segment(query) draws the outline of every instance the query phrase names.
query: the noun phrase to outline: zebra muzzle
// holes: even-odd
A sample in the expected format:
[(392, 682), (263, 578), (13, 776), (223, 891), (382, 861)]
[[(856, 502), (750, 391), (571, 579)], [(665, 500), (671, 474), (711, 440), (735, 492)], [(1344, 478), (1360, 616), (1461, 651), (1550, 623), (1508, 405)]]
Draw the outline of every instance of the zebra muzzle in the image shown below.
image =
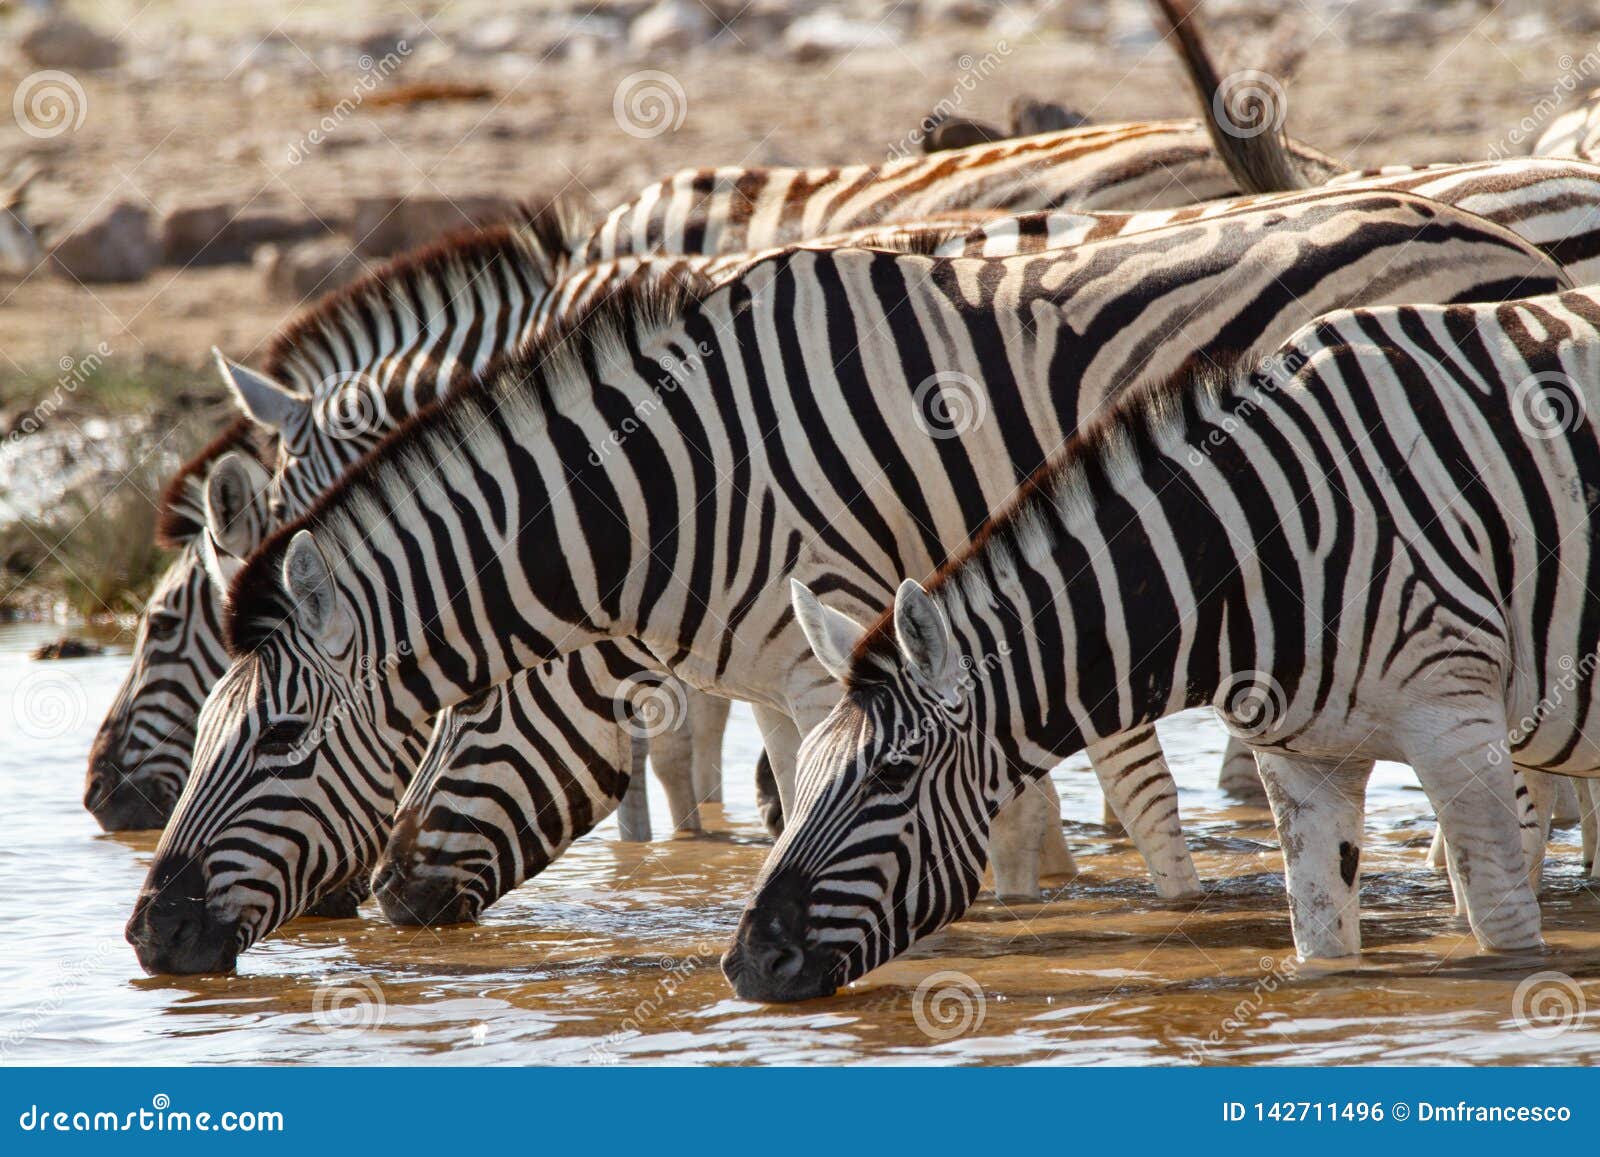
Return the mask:
[(207, 904), (205, 872), (192, 861), (174, 873), (153, 872), (139, 898), (126, 929), (126, 939), (133, 946), (142, 968), (152, 975), (175, 975), (231, 972), (237, 961), (237, 920), (220, 918)]

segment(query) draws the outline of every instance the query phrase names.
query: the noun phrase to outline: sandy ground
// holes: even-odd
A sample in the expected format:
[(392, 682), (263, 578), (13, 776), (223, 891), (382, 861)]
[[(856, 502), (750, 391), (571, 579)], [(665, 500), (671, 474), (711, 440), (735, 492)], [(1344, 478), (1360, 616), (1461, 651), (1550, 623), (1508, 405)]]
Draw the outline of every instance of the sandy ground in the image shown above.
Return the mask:
[[(271, 34), (278, 64), (238, 63), (239, 23), (263, 19), (254, 8), (167, 3), (144, 6), (111, 2), (95, 10), (100, 27), (119, 28), (133, 58), (123, 69), (80, 77), (87, 111), (77, 130), (40, 141), (0, 122), (0, 168), (30, 157), (46, 169), (33, 191), (33, 217), (56, 236), (108, 201), (131, 200), (154, 211), (226, 198), (251, 208), (342, 214), (352, 197), (365, 194), (578, 194), (605, 206), (665, 172), (691, 164), (818, 163), (883, 159), (963, 75), (962, 57), (1006, 52), (966, 100), (964, 111), (1002, 121), (1010, 99), (1022, 94), (1062, 101), (1104, 121), (1188, 114), (1193, 100), (1165, 46), (1133, 32), (1093, 41), (1054, 28), (1020, 35), (951, 25), (896, 41), (894, 47), (801, 64), (763, 44), (584, 60), (562, 59), (544, 49), (467, 57), (427, 31), (489, 18), (484, 5), (358, 5), (346, 15), (296, 7)], [(1515, 153), (1506, 135), (1594, 43), (1593, 33), (1542, 31), (1530, 36), (1463, 17), (1464, 32), (1390, 44), (1357, 43), (1344, 25), (1302, 24), (1309, 53), (1290, 86), (1290, 131), (1354, 165), (1479, 158), (1496, 146)], [(248, 359), (294, 306), (267, 294), (259, 271), (240, 265), (200, 270), (161, 269), (140, 284), (81, 286), (47, 271), (0, 285), (0, 399), (7, 377), (106, 342), (118, 358), (160, 357), (199, 369), (213, 343)], [(404, 64), (407, 79), (485, 82), (494, 95), (479, 101), (358, 109), (294, 164), (287, 154), (360, 79), (358, 62), (317, 46), (326, 30), (379, 27), (394, 12), (393, 28), (421, 27), (422, 42)], [(671, 73), (688, 102), (680, 128), (643, 141), (620, 130), (612, 109), (618, 83), (646, 66)], [(1267, 37), (1234, 20), (1217, 39), (1232, 64), (1251, 64)], [(166, 36), (184, 45), (153, 64), (137, 55)], [(14, 60), (0, 71), (0, 93), (13, 91), (27, 65)], [(233, 40), (207, 40), (212, 27), (233, 26)]]

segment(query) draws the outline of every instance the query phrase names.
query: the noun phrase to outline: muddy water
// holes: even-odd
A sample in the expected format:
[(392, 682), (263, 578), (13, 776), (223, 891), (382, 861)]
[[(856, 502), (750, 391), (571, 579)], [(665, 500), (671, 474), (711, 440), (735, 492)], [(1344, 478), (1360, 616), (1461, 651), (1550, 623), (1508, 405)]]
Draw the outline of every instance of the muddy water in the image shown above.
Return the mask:
[[(1164, 905), (1155, 899), (1128, 844), (1100, 826), (1100, 798), (1081, 760), (1058, 771), (1068, 831), (1085, 873), (1048, 902), (1007, 908), (984, 898), (962, 922), (832, 999), (776, 1009), (734, 1000), (714, 964), (764, 853), (749, 777), (758, 742), (749, 714), (736, 708), (727, 746), (727, 805), (709, 810), (707, 837), (621, 845), (609, 824), (492, 910), (482, 925), (437, 931), (391, 929), (370, 904), (355, 921), (299, 920), (246, 955), (236, 977), (146, 979), (121, 933), (156, 837), (102, 835), (78, 803), (87, 743), (123, 672), (122, 657), (33, 664), (23, 654), (49, 631), (0, 627), (0, 795), (9, 805), (0, 856), (0, 1059), (8, 1063), (864, 1063), (1583, 1063), (1600, 1053), (1600, 906), (1579, 879), (1575, 832), (1560, 832), (1542, 895), (1550, 953), (1518, 960), (1481, 958), (1452, 914), (1447, 884), (1422, 864), (1430, 824), (1425, 800), (1404, 768), (1379, 767), (1369, 801), (1364, 957), (1359, 967), (1314, 974), (1293, 964), (1276, 847), (1265, 811), (1229, 806), (1212, 787), (1223, 735), (1211, 718), (1191, 713), (1161, 728), (1181, 784), (1190, 839), (1211, 894), (1198, 905)], [(1562, 973), (1521, 990), (1518, 983), (1537, 972)]]

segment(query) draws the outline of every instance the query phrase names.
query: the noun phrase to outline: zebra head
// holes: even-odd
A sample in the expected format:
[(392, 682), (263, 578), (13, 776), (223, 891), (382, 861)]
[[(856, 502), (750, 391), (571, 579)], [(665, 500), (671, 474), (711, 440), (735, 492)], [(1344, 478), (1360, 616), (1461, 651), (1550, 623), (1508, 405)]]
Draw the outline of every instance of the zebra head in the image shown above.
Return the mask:
[(126, 931), (143, 967), (151, 973), (217, 972), (232, 969), (240, 952), (323, 897), (345, 894), (353, 880), (363, 879), (387, 833), (389, 817), (417, 753), (406, 732), (379, 724), (362, 676), (371, 674), (357, 658), (354, 620), (314, 539), (301, 530), (281, 553), (281, 614), (247, 646), (231, 641), (242, 653), (213, 688), (198, 716), (190, 782), (163, 836)]
[(795, 613), (819, 661), (848, 688), (842, 702), (805, 739), (799, 752), (796, 810), (765, 865), (723, 964), (724, 973), (742, 998), (781, 1002), (829, 995), (961, 915), (978, 891), (985, 861), (990, 820), (1012, 792), (1001, 755), (972, 723), (984, 708), (942, 611), (920, 584), (908, 579), (897, 592), (891, 624), (868, 632), (841, 613), (822, 606), (808, 589), (796, 582), (791, 586)]
[(207, 477), (201, 503), (169, 494), (163, 516), (167, 539), (179, 552), (153, 591), (141, 618), (129, 671), (91, 747), (84, 803), (106, 831), (162, 828), (171, 813), (187, 777), (201, 704), (230, 661), (222, 637), (222, 601), (203, 567), (204, 518), (213, 516), (231, 550), (246, 555), (259, 542), (262, 528), (260, 505), (268, 479), (265, 470), (248, 456), (232, 450), (218, 459)]
[(277, 435), (279, 450), (274, 468), (271, 508), (278, 522), (304, 510), (394, 426), (390, 401), (375, 374), (366, 369), (339, 370), (322, 378), (311, 393), (304, 393), (229, 359), (214, 349), (219, 369), (240, 410), (261, 429)]

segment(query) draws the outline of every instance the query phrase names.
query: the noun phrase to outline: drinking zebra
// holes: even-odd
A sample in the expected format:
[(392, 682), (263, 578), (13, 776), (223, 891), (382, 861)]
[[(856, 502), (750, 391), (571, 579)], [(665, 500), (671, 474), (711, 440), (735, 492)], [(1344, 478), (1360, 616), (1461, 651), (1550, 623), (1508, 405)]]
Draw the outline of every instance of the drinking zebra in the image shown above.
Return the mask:
[[(1323, 199), (1042, 255), (990, 261), (937, 259), (879, 251), (790, 249), (769, 256), (714, 291), (678, 280), (625, 284), (474, 388), (457, 391), (401, 428), (298, 520), (272, 535), (233, 583), (228, 631), (237, 659), (201, 712), (193, 782), (162, 841), (128, 931), (147, 969), (221, 968), (294, 909), (303, 866), (343, 855), (316, 829), (297, 859), (254, 865), (268, 880), (235, 881), (233, 852), (271, 804), (276, 776), (292, 774), (300, 804), (316, 812), (321, 794), (370, 791), (353, 768), (377, 766), (416, 723), (525, 669), (600, 640), (637, 637), (664, 667), (696, 687), (752, 701), (809, 727), (831, 707), (831, 682), (813, 660), (775, 579), (796, 574), (867, 610), (887, 604), (900, 573), (937, 566), (1103, 397), (1137, 376), (1273, 345), (1305, 316), (1367, 290), (1382, 269), (1384, 291), (1425, 299), (1561, 284), (1561, 272), (1531, 246), (1480, 219), (1405, 195), (1329, 194)], [(1168, 773), (1150, 768), (1102, 780), (1160, 882), (1193, 885)], [(986, 417), (962, 424), (948, 408), (963, 399)]]
[[(1072, 130), (881, 165), (825, 169), (737, 168), (686, 171), (642, 191), (588, 234), (561, 208), (441, 243), (404, 258), (331, 295), (280, 331), (268, 348), (263, 375), (299, 397), (273, 409), (287, 422), (301, 417), (296, 401), (333, 395), (339, 384), (357, 383), (363, 392), (334, 410), (313, 404), (299, 434), (335, 463), (352, 464), (360, 454), (347, 438), (322, 436), (406, 415), (465, 380), (495, 355), (526, 339), (542, 318), (557, 315), (565, 302), (551, 298), (550, 287), (578, 267), (645, 252), (702, 253), (763, 247), (828, 232), (987, 209), (1031, 210), (1063, 206), (1172, 204), (1236, 191), (1198, 122), (1137, 122)], [(133, 824), (161, 826), (180, 787), (192, 745), (193, 712), (165, 701), (166, 687), (208, 687), (215, 678), (217, 608), (185, 605), (183, 646), (163, 646), (143, 622), (134, 649), (133, 671), (148, 668), (151, 678), (130, 677), (96, 739), (98, 777), (123, 785), (117, 800), (142, 798), (147, 804), (102, 806), (96, 817), (111, 830)], [(159, 587), (172, 592), (191, 590), (195, 604), (210, 598), (195, 559), (182, 549)], [(1318, 171), (1339, 172), (1332, 162), (1296, 144), (1297, 160)], [(398, 287), (381, 310), (369, 311), (374, 285), (394, 278)], [(446, 266), (466, 273), (453, 290), (435, 279)]]
[(1207, 703), (1258, 755), (1283, 846), (1296, 951), (1308, 958), (1357, 953), (1363, 796), (1374, 759), (1411, 763), (1438, 813), (1474, 933), (1486, 949), (1523, 949), (1539, 944), (1539, 910), (1525, 869), (1511, 764), (1584, 777), (1600, 774), (1600, 748), (1593, 738), (1600, 619), (1591, 592), (1600, 574), (1593, 496), (1600, 485), (1600, 441), (1588, 410), (1600, 402), (1600, 294), (1576, 291), (1501, 305), (1392, 307), (1339, 312), (1318, 320), (1260, 363), (1223, 374), (1197, 368), (1163, 384), (1154, 374), (1072, 442), (967, 549), (924, 585), (906, 579), (891, 609), (866, 628), (796, 585), (795, 613), (846, 696), (802, 747), (802, 796), (725, 958), (725, 971), (740, 996), (778, 1001), (826, 994), (957, 917), (975, 892), (973, 856), (997, 802), (1097, 737)]
[[(396, 830), (377, 870), (382, 884), (375, 890), (393, 919), (410, 920), (431, 913), (470, 919), (531, 874), (525, 864), (546, 865), (551, 857), (523, 812), (539, 794), (528, 774), (514, 775), (509, 768), (490, 769), (480, 758), (455, 764), (465, 750), (511, 751), (513, 738), (486, 724), (471, 731), (440, 734), (430, 747), (423, 769), (401, 802)], [(1561, 162), (1518, 162), (1452, 167), (1431, 181), (1408, 169), (1391, 178), (1397, 188), (1470, 206), (1473, 211), (1529, 234), (1552, 254), (1574, 258), (1582, 271), (1595, 245), (1574, 243), (1568, 214), (1580, 190), (1600, 205), (1600, 169)], [(1131, 214), (1061, 211), (1001, 218), (935, 248), (941, 256), (999, 256), (1039, 252), (1244, 210), (1292, 206), (1303, 194), (1267, 194), (1182, 209)], [(1266, 800), (1250, 749), (1234, 739), (1228, 745), (1222, 786), (1237, 795)], [(606, 263), (567, 276), (571, 304), (590, 300), (610, 283)], [(1160, 758), (1149, 732), (1140, 732), (1122, 755), (1131, 766), (1147, 766)], [(516, 716), (486, 707), (472, 709), (473, 717), (511, 727)], [(748, 257), (735, 254), (703, 268), (726, 276)], [(1385, 181), (1368, 177), (1354, 187), (1382, 191)], [(923, 240), (932, 244), (949, 225), (930, 226)], [(470, 829), (459, 822), (464, 813), (474, 816)], [(1107, 821), (1120, 822), (1108, 801)], [(1588, 226), (1600, 238), (1599, 218)]]

